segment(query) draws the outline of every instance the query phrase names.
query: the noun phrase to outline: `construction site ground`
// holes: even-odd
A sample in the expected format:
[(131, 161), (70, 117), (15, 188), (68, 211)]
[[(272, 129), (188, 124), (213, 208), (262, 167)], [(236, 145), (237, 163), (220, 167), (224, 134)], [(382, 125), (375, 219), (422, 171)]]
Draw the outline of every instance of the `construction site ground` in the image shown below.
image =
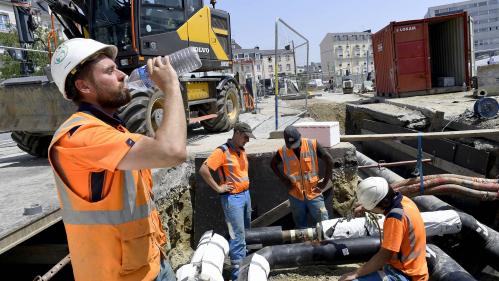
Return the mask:
[[(0, 188), (3, 194), (0, 199), (0, 254), (54, 223), (59, 206), (51, 171), (47, 160), (33, 157), (21, 151), (10, 138), (10, 132), (0, 133), (0, 179)], [(154, 179), (156, 185), (155, 196), (164, 212), (163, 223), (171, 228), (167, 229), (170, 237), (169, 253), (172, 265), (176, 269), (190, 260), (193, 251), (191, 247), (190, 238), (192, 231), (192, 211), (190, 190), (192, 183), (192, 175), (195, 171), (192, 159), (196, 154), (207, 154), (231, 137), (231, 132), (215, 134), (206, 134), (202, 127), (193, 126), (189, 129), (188, 140), (188, 149), (191, 160), (175, 168), (169, 169), (157, 169), (153, 171)], [(279, 130), (295, 122), (304, 120), (331, 121), (339, 121), (344, 134), (345, 110), (346, 103), (372, 98), (372, 95), (330, 93), (320, 91), (320, 95), (308, 100), (309, 118), (298, 117), (297, 114), (304, 110), (304, 100), (279, 101)], [(316, 280), (336, 280), (344, 273), (354, 270), (358, 264), (333, 266), (324, 265), (272, 270), (269, 280), (311, 281)], [(258, 149), (258, 139), (267, 138), (270, 132), (275, 130), (274, 107), (274, 96), (260, 99), (257, 105), (256, 113), (247, 112), (240, 115), (240, 120), (248, 123), (252, 127), (257, 138), (249, 149)], [(445, 117), (452, 119), (464, 112), (473, 102), (466, 94), (450, 94), (445, 99), (440, 96), (398, 99), (397, 102), (405, 101), (418, 106), (437, 107), (447, 111)], [(23, 215), (24, 208), (40, 203), (43, 212), (32, 216)], [(485, 277), (479, 280), (499, 280), (499, 278)], [(464, 101), (456, 104), (455, 100)]]

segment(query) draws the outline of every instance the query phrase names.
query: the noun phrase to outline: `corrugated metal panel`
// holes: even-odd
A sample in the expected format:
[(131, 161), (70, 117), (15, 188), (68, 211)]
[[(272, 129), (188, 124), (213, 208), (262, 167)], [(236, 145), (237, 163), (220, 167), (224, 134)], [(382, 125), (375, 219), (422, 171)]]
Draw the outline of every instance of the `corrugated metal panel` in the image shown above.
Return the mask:
[(428, 45), (424, 22), (422, 22), (405, 25), (395, 25), (394, 32), (396, 51), (396, 57), (398, 77), (397, 93), (402, 92), (406, 92), (426, 90), (427, 88), (427, 80), (429, 76), (427, 72), (427, 43)]
[(432, 83), (433, 87), (444, 86), (438, 84), (438, 77), (454, 77), (456, 86), (462, 85), (466, 78), (466, 65), (465, 60), (466, 54), (465, 50), (464, 29), (463, 17), (460, 17), (434, 23), (430, 21), (428, 26), (430, 41), (431, 67), (432, 73)]
[(396, 85), (397, 83), (396, 78), (395, 55), (393, 43), (393, 25), (388, 25), (388, 26), (374, 34), (372, 38), (373, 46), (375, 70), (376, 70), (376, 84), (377, 94), (381, 96), (392, 96), (396, 94)]

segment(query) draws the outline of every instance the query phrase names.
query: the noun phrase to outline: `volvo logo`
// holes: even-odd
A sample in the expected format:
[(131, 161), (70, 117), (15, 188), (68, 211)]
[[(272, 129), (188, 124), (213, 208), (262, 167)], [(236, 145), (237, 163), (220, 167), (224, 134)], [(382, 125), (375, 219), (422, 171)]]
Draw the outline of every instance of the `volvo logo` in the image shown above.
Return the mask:
[(199, 53), (209, 53), (210, 51), (210, 49), (206, 47), (194, 47), (195, 50)]

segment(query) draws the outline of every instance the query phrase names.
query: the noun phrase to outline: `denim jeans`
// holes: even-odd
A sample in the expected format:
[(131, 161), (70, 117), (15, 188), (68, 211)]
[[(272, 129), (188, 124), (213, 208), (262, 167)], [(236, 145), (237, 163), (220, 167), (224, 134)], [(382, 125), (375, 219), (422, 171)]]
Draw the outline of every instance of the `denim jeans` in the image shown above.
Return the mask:
[(305, 198), (303, 201), (296, 198), (288, 194), (289, 200), (294, 222), (296, 228), (303, 229), (308, 227), (307, 220), (307, 209), (315, 221), (315, 223), (325, 220), (329, 220), (327, 209), (325, 208), (324, 199), (323, 195), (320, 195), (313, 199), (309, 200)]
[(175, 281), (177, 280), (172, 268), (168, 261), (166, 259), (162, 258), (160, 264), (160, 271), (158, 275), (155, 280), (156, 281)]
[(225, 194), (221, 195), (221, 204), (224, 212), (225, 218), (228, 228), (230, 238), (229, 243), (229, 254), (231, 261), (232, 268), (231, 275), (231, 280), (236, 280), (239, 272), (239, 266), (246, 254), (245, 229), (250, 229), (251, 217), (251, 200), (249, 190), (236, 194)]
[(409, 281), (410, 279), (403, 274), (403, 273), (389, 265), (385, 265), (383, 269), (383, 271), (378, 271), (361, 277), (356, 279), (353, 280), (355, 281)]

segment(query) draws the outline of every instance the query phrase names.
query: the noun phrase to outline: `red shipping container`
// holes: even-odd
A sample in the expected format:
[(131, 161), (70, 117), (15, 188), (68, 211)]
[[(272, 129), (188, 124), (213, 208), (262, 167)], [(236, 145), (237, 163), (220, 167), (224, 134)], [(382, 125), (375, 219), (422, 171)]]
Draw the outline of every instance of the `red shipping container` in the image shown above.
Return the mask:
[(399, 97), (461, 91), (464, 82), (470, 88), (471, 77), (474, 61), (472, 35), (472, 22), (465, 12), (451, 15), (417, 20), (398, 22), (392, 22), (387, 26), (374, 34), (372, 38), (376, 76), (376, 88), (378, 96), (391, 97)]

